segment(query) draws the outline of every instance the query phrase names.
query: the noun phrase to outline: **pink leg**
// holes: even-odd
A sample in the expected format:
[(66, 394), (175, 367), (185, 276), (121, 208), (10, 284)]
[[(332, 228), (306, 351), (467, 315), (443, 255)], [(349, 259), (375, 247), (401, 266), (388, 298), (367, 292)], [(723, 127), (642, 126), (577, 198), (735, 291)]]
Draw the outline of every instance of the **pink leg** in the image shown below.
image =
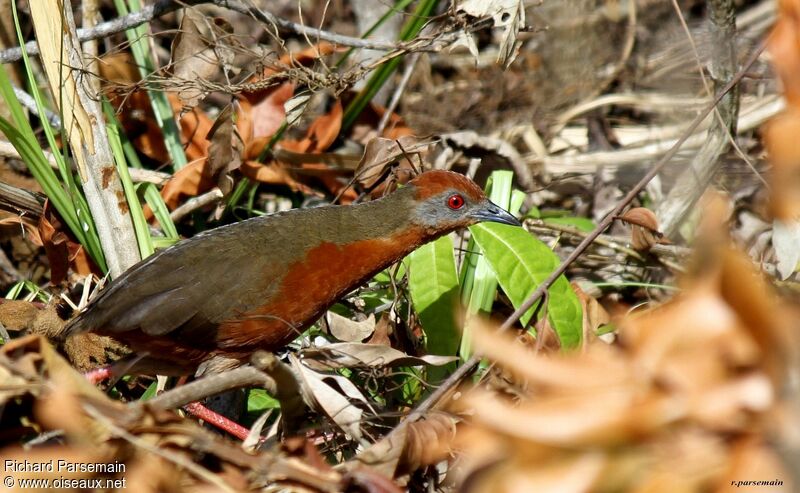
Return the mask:
[(241, 440), (245, 440), (249, 433), (248, 429), (221, 415), (209, 409), (197, 401), (183, 406), (183, 409), (190, 414), (206, 422), (219, 429), (224, 431)]

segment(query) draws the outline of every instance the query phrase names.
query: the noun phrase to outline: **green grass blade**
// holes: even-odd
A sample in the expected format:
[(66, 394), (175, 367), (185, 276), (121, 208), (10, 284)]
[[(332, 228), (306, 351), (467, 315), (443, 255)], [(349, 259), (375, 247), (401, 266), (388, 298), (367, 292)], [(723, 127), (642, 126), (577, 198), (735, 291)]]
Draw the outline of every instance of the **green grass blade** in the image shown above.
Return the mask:
[[(468, 315), (465, 325), (459, 353), (463, 358), (468, 358), (471, 354), (470, 320), (472, 315), (480, 313), (490, 313), (496, 296), (498, 283), (496, 276), (488, 262), (480, 252), (473, 237), (468, 242), (467, 252), (462, 268), (461, 277), (462, 288), (461, 292), (462, 300), (466, 306)], [(513, 172), (509, 171), (495, 171), (489, 178), (486, 189), (490, 199), (497, 205), (514, 213), (519, 209), (520, 201), (516, 209), (510, 207), (512, 194)]]
[(144, 216), (132, 179), (131, 179), (118, 131), (116, 126), (111, 123), (106, 126), (108, 134), (109, 143), (117, 165), (117, 170), (119, 174), (123, 189), (130, 211), (138, 246), (139, 252), (142, 259), (149, 257), (154, 252), (154, 248), (149, 230), (149, 226)]
[[(76, 182), (73, 174), (59, 150), (55, 135), (46, 118), (41, 118), (42, 127), (62, 178), (60, 183), (39, 145), (21, 106), (13, 94), (13, 90), (6, 74), (3, 69), (0, 84), (2, 93), (12, 110), (12, 114), (17, 128), (27, 144), (29, 159), (24, 161), (44, 190), (50, 200), (76, 238), (84, 247), (89, 255), (103, 272), (107, 271), (105, 259), (95, 225), (81, 188)], [(44, 100), (38, 88), (29, 58), (23, 50), (22, 58), (27, 78), (30, 83), (31, 92), (40, 115), (46, 115)], [(15, 4), (12, 2), (12, 13), (19, 43), (24, 45), (24, 39), (20, 25)], [(62, 129), (62, 142), (66, 143), (68, 140)]]
[[(188, 164), (180, 138), (180, 132), (167, 96), (164, 92), (155, 90), (148, 87), (147, 91), (157, 124), (161, 130), (168, 153), (172, 161), (173, 170), (177, 170)], [(154, 56), (147, 41), (147, 28), (144, 24), (125, 31), (135, 61), (144, 80), (156, 71), (156, 65), (153, 61)], [(141, 3), (137, 0), (128, 0), (127, 6), (124, 0), (114, 0), (115, 6), (120, 16), (141, 10)]]
[[(137, 195), (143, 190), (143, 195), (147, 204), (148, 204), (160, 226), (162, 231), (167, 239), (173, 242), (177, 241), (179, 237), (176, 227), (169, 214), (169, 211), (155, 185), (151, 183), (142, 183), (136, 185)], [(121, 125), (112, 107), (108, 101), (104, 98), (103, 105), (103, 109), (109, 123), (115, 127), (123, 150), (126, 161), (133, 168), (143, 168), (138, 156), (137, 152), (133, 145), (124, 133)]]
[[(353, 125), (360, 114), (400, 64), (402, 58), (398, 57), (390, 60), (376, 69), (364, 88), (351, 102), (346, 109), (343, 117), (342, 128), (342, 133), (346, 132)], [(428, 17), (434, 10), (439, 0), (421, 0), (417, 7), (400, 33), (400, 40), (407, 41), (417, 35), (424, 25)]]

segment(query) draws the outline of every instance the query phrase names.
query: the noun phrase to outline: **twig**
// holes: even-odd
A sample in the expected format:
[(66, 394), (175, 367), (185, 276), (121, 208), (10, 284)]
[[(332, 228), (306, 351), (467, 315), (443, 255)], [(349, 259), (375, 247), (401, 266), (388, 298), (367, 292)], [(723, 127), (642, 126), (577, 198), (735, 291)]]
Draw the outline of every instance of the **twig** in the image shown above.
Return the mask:
[[(553, 282), (561, 276), (566, 270), (622, 212), (660, 171), (677, 153), (683, 144), (723, 98), (741, 79), (758, 58), (766, 46), (763, 41), (737, 74), (716, 96), (712, 102), (693, 120), (683, 135), (654, 165), (602, 221), (598, 225), (546, 279), (541, 283), (530, 297), (507, 318), (498, 330), (502, 332), (509, 329), (540, 299)], [(416, 421), (435, 406), (459, 384), (462, 380), (476, 369), (481, 360), (480, 356), (475, 355), (457, 369), (435, 391), (410, 413), (405, 422)]]
[[(155, 184), (159, 186), (163, 185), (166, 181), (170, 179), (172, 175), (162, 172), (152, 170), (136, 168), (129, 168), (129, 172), (134, 182), (146, 182)], [(0, 140), (0, 157), (16, 159), (22, 159), (19, 153), (10, 142), (4, 140)], [(51, 167), (57, 169), (58, 165), (52, 155), (49, 151), (43, 151)]]
[(196, 197), (190, 199), (180, 206), (173, 210), (170, 214), (172, 221), (177, 223), (184, 217), (194, 211), (207, 205), (215, 202), (221, 199), (225, 195), (217, 186), (211, 190)]
[[(34, 99), (31, 95), (16, 86), (12, 86), (15, 95), (20, 103), (33, 114), (39, 117), (39, 113), (38, 108)], [(55, 128), (61, 128), (61, 121), (60, 116), (45, 108), (46, 117), (51, 126)]]
[[(346, 46), (386, 51), (390, 51), (399, 48), (398, 43), (367, 40), (336, 34), (295, 23), (278, 17), (254, 7), (248, 7), (237, 1), (229, 0), (156, 0), (153, 4), (145, 6), (140, 10), (114, 20), (102, 23), (90, 29), (81, 29), (77, 30), (78, 40), (82, 42), (106, 37), (133, 28), (169, 13), (188, 6), (210, 3), (247, 15), (252, 15), (261, 21), (271, 23), (285, 30), (307, 35), (326, 41)], [(20, 46), (0, 51), (0, 63), (9, 63), (22, 59), (22, 51)], [(38, 45), (35, 40), (25, 44), (25, 49), (28, 54), (33, 55), (39, 53)]]
[(36, 221), (41, 214), (46, 198), (44, 195), (14, 186), (7, 183), (0, 182), (0, 210), (4, 210), (16, 214), (30, 218), (32, 221)]
[[(617, 251), (625, 255), (644, 263), (647, 259), (639, 252), (624, 245), (625, 241), (615, 237), (601, 234), (595, 239), (595, 243)], [(589, 233), (565, 225), (548, 223), (541, 221), (535, 221), (532, 226), (528, 226), (532, 232), (549, 233), (557, 232), (566, 234), (579, 239), (585, 238)], [(670, 251), (669, 254), (665, 254), (665, 250), (657, 250), (655, 247), (660, 245), (654, 245), (650, 252), (654, 254), (665, 266), (677, 272), (681, 272), (685, 269), (671, 260), (674, 256), (674, 251)], [(661, 258), (668, 255), (671, 259)]]
[[(252, 367), (241, 367), (221, 373), (205, 376), (188, 384), (177, 387), (147, 401), (140, 403), (154, 409), (164, 410), (177, 408), (189, 403), (196, 401), (234, 389), (253, 386), (258, 386), (264, 388), (273, 396), (277, 393), (275, 380), (264, 372)], [(141, 405), (138, 401), (133, 405)]]
[(392, 51), (402, 46), (397, 43), (384, 41), (370, 40), (341, 35), (297, 23), (278, 17), (271, 13), (261, 10), (254, 5), (248, 6), (236, 0), (212, 0), (211, 3), (247, 15), (251, 15), (260, 21), (272, 24), (282, 29), (290, 31), (300, 35), (345, 46), (385, 51)]

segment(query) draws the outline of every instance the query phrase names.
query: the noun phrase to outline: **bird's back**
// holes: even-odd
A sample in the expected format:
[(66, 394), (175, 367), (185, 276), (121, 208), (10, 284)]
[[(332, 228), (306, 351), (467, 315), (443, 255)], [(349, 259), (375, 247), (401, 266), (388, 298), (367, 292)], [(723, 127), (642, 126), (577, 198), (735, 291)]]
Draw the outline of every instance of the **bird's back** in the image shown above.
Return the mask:
[[(356, 206), (334, 206), (290, 211), (252, 219), (203, 233), (156, 254), (134, 266), (104, 289), (88, 308), (71, 321), (66, 330), (67, 335), (90, 331), (112, 336), (135, 347), (157, 347), (161, 338), (165, 347), (175, 344), (194, 350), (209, 351), (225, 347), (274, 349), (289, 342), (337, 298), (379, 267), (392, 262), (409, 248), (392, 248), (391, 237), (408, 227), (408, 204), (400, 192), (384, 199)], [(372, 256), (348, 249), (356, 243), (368, 247), (367, 253), (376, 249)]]

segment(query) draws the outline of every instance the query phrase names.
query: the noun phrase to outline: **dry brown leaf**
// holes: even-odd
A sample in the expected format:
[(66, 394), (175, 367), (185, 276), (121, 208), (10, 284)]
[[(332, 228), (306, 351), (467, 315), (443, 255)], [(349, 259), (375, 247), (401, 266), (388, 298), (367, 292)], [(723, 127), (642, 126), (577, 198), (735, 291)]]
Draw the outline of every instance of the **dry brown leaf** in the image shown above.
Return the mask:
[(779, 5), (780, 15), (767, 41), (772, 63), (782, 83), (783, 92), (787, 102), (787, 109), (765, 125), (764, 138), (773, 168), (771, 176), (772, 192), (772, 211), (776, 219), (786, 222), (797, 221), (800, 217), (800, 155), (796, 141), (800, 125), (800, 6), (796, 0), (780, 0)]
[(135, 144), (136, 149), (157, 162), (168, 162), (170, 158), (164, 143), (164, 138), (155, 119), (147, 92), (135, 86), (140, 83), (141, 77), (138, 68), (129, 52), (105, 54), (100, 60), (98, 66), (101, 77), (108, 82), (104, 85), (104, 91), (108, 96), (125, 131), (125, 135)]
[(768, 48), (772, 56), (771, 60), (782, 82), (783, 90), (789, 106), (800, 110), (800, 6), (796, 0), (782, 0), (778, 2), (780, 15), (768, 39)]
[(334, 343), (323, 346), (303, 349), (301, 353), (304, 363), (313, 368), (321, 371), (338, 368), (374, 368), (400, 366), (432, 365), (437, 366), (445, 365), (457, 361), (458, 357), (429, 355), (421, 356), (411, 356), (389, 346), (353, 342), (349, 343)]
[(800, 148), (797, 144), (797, 136), (800, 131), (800, 107), (790, 107), (781, 114), (770, 120), (764, 127), (764, 139), (769, 155), (769, 159), (773, 167), (771, 175), (772, 194), (771, 196), (772, 212), (775, 218), (788, 222), (798, 220), (800, 216), (800, 164)]
[(38, 238), (41, 240), (50, 265), (50, 283), (54, 285), (60, 284), (67, 279), (68, 271), (70, 267), (79, 275), (86, 276), (93, 272), (99, 274), (99, 270), (93, 264), (80, 243), (72, 239), (68, 231), (50, 205), (48, 200), (45, 204), (38, 226)]
[(389, 139), (377, 137), (369, 141), (365, 147), (364, 153), (356, 168), (355, 177), (360, 184), (367, 188), (373, 187), (384, 175), (390, 164), (401, 160), (405, 166), (414, 167), (407, 163), (406, 158), (412, 159), (420, 156), (434, 143), (428, 139), (421, 139), (410, 135), (394, 139)]
[(360, 442), (362, 435), (360, 424), (363, 411), (351, 403), (347, 398), (325, 382), (326, 375), (319, 374), (304, 365), (293, 355), (289, 355), (292, 368), (298, 377), (301, 384), (301, 392), (307, 404), (323, 413), (333, 422), (354, 439)]
[(194, 108), (207, 96), (201, 88), (193, 84), (186, 84), (187, 81), (204, 80), (211, 79), (213, 75), (220, 71), (221, 62), (215, 49), (213, 36), (207, 22), (206, 16), (191, 8), (182, 9), (183, 14), (178, 32), (173, 40), (171, 48), (171, 63), (174, 79), (184, 86), (177, 91), (178, 96), (183, 104), (189, 109)]
[(205, 138), (210, 141), (208, 161), (208, 172), (216, 182), (225, 197), (233, 189), (233, 179), (229, 174), (240, 167), (242, 162), (243, 142), (235, 131), (232, 105), (227, 105), (219, 114), (208, 134)]
[(641, 251), (649, 251), (653, 246), (661, 241), (663, 234), (658, 231), (658, 221), (656, 215), (651, 210), (641, 207), (630, 209), (619, 218), (625, 222), (631, 224), (632, 228), (631, 235), (631, 244), (634, 249)]
[[(253, 130), (253, 139), (263, 138), (265, 144), (280, 127), (283, 122), (285, 115), (285, 111), (284, 104), (294, 95), (294, 83), (286, 82), (278, 86), (267, 95), (259, 100), (255, 103), (250, 103), (252, 107), (248, 114), (254, 123)], [(260, 148), (253, 148), (252, 155), (248, 153), (248, 157), (253, 158), (257, 156), (263, 148), (263, 144)]]
[(340, 341), (345, 342), (360, 342), (373, 334), (376, 325), (373, 313), (366, 319), (362, 321), (355, 321), (331, 311), (326, 313), (329, 330), (331, 334)]
[(388, 312), (385, 312), (378, 321), (372, 336), (367, 342), (369, 344), (391, 346), (391, 341), (389, 335), (392, 329), (392, 323)]
[(422, 420), (409, 424), (406, 430), (407, 435), (404, 448), (397, 466), (396, 475), (401, 475), (413, 472), (419, 469), (430, 465), (434, 465), (450, 457), (456, 433), (456, 426), (457, 420), (451, 415), (440, 412), (432, 412)]
[(582, 306), (582, 318), (583, 334), (582, 341), (584, 346), (595, 338), (599, 327), (610, 323), (611, 319), (608, 313), (596, 299), (589, 295), (575, 282), (570, 282), (570, 286), (577, 296)]

